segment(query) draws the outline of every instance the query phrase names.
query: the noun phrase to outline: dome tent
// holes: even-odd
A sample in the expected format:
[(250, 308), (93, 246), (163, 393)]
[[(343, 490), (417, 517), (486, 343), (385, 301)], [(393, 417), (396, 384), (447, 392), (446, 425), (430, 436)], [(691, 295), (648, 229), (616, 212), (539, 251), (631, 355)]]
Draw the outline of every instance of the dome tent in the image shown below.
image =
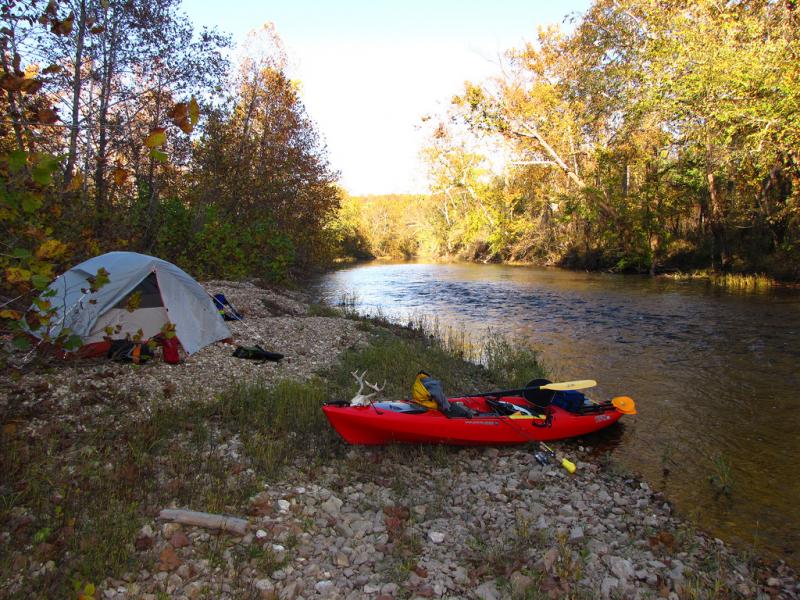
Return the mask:
[[(211, 298), (200, 284), (180, 268), (162, 259), (131, 252), (112, 252), (92, 258), (73, 267), (52, 282), (45, 293), (55, 291), (49, 300), (57, 309), (50, 322), (48, 334), (52, 339), (67, 327), (84, 341), (79, 353), (85, 355), (97, 355), (105, 352), (109, 345), (109, 339), (124, 339), (141, 331), (143, 340), (147, 340), (161, 332), (163, 326), (168, 323), (174, 324), (176, 336), (185, 351), (190, 355), (209, 344), (231, 337), (231, 333), (221, 318)], [(95, 292), (88, 292), (89, 278), (94, 277), (101, 268), (107, 270), (109, 282)], [(29, 331), (36, 337), (45, 337), (43, 329)]]

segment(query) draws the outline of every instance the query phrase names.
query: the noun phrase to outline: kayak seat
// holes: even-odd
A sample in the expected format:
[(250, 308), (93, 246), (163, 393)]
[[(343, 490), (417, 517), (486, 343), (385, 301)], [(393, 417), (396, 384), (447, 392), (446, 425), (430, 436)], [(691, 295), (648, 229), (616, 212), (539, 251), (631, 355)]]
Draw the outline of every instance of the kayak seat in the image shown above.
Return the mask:
[(449, 403), (449, 407), (441, 412), (448, 418), (466, 418), (470, 419), (477, 413), (461, 403), (457, 402), (452, 403)]
[[(553, 402), (556, 392), (551, 390), (537, 389), (529, 390), (523, 393), (523, 397), (537, 410), (541, 412), (545, 410)], [(545, 379), (534, 379), (526, 384), (526, 387), (536, 387), (549, 384), (552, 381)]]

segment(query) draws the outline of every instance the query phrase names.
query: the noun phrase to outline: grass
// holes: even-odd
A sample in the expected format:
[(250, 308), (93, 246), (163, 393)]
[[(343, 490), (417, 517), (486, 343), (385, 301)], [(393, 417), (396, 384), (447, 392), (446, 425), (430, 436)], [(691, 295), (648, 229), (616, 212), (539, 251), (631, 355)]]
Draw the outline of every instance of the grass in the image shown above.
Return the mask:
[(696, 280), (705, 280), (716, 286), (731, 290), (742, 291), (762, 291), (770, 289), (778, 285), (776, 280), (764, 274), (719, 273), (706, 270), (700, 270), (687, 273), (676, 273), (663, 276), (679, 281)]
[[(365, 331), (370, 331), (370, 343), (364, 348), (347, 350), (336, 365), (304, 382), (285, 381), (271, 387), (257, 381), (239, 384), (210, 402), (190, 401), (182, 406), (159, 399), (150, 399), (146, 418), (132, 423), (126, 412), (129, 405), (142, 405), (141, 397), (118, 398), (112, 403), (96, 405), (102, 412), (95, 422), (115, 422), (114, 428), (91, 427), (81, 431), (55, 419), (47, 428), (47, 433), (29, 439), (3, 433), (0, 442), (0, 529), (11, 532), (9, 547), (19, 552), (0, 552), (0, 582), (23, 576), (25, 597), (72, 597), (75, 581), (98, 584), (106, 578), (151, 567), (132, 547), (138, 530), (160, 509), (171, 504), (214, 513), (243, 514), (248, 500), (262, 486), (264, 479), (277, 478), (300, 459), (305, 465), (324, 464), (346, 450), (319, 409), (324, 400), (349, 399), (357, 390), (350, 371), (367, 369), (369, 381), (386, 382), (385, 397), (407, 398), (417, 371), (424, 369), (442, 380), (450, 396), (521, 383), (542, 374), (534, 352), (515, 345), (494, 340), (479, 350), (486, 358), (483, 365), (465, 361), (463, 357), (474, 356), (475, 347), (462, 335), (437, 336), (419, 326), (402, 327), (380, 318), (371, 320), (358, 317)], [(16, 563), (21, 556), (55, 564), (52, 570), (33, 578)], [(448, 462), (449, 450), (436, 447), (418, 451), (435, 465)], [(420, 541), (410, 536), (398, 545), (404, 560), (419, 552)], [(277, 567), (273, 556), (252, 556), (268, 571)], [(327, 308), (311, 309), (316, 315), (334, 316)], [(390, 481), (397, 473), (392, 469), (383, 475)]]
[(718, 453), (711, 457), (710, 463), (712, 467), (712, 472), (708, 477), (709, 484), (717, 497), (723, 496), (729, 498), (732, 496), (735, 486), (735, 479), (732, 468), (728, 460), (721, 454)]

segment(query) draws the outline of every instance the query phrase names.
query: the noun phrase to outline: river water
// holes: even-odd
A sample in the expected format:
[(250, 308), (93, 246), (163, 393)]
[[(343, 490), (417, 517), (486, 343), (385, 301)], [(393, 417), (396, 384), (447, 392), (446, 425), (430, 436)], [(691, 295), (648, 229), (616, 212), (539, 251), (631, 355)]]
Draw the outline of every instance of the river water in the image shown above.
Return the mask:
[[(599, 400), (626, 394), (636, 399), (639, 415), (624, 418), (619, 426), (585, 441), (629, 470), (641, 474), (653, 487), (663, 490), (679, 511), (717, 536), (799, 565), (800, 557), (800, 293), (791, 289), (748, 294), (729, 291), (701, 282), (678, 282), (637, 277), (514, 266), (462, 264), (372, 264), (327, 273), (311, 287), (320, 298), (334, 303), (345, 294), (355, 294), (360, 311), (379, 311), (402, 322), (410, 316), (423, 316), (465, 329), (475, 339), (495, 331), (537, 347), (554, 380), (597, 379), (599, 384), (589, 395)], [(729, 466), (733, 480), (731, 497), (716, 494), (708, 478), (718, 474)], [(436, 375), (447, 384), (447, 373)]]

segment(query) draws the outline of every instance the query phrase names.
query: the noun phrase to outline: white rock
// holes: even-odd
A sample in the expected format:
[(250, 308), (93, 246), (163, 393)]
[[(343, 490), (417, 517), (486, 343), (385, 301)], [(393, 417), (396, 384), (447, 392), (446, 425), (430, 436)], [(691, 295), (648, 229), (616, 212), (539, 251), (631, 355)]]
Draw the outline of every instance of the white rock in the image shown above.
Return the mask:
[(279, 499), (277, 502), (278, 510), (282, 513), (287, 513), (289, 510), (291, 505), (290, 502), (284, 499)]
[(258, 529), (255, 535), (257, 539), (261, 540), (265, 539), (268, 535), (266, 531), (261, 529)]
[(428, 532), (428, 537), (431, 542), (435, 544), (439, 544), (443, 542), (445, 538), (444, 533), (433, 531)]

